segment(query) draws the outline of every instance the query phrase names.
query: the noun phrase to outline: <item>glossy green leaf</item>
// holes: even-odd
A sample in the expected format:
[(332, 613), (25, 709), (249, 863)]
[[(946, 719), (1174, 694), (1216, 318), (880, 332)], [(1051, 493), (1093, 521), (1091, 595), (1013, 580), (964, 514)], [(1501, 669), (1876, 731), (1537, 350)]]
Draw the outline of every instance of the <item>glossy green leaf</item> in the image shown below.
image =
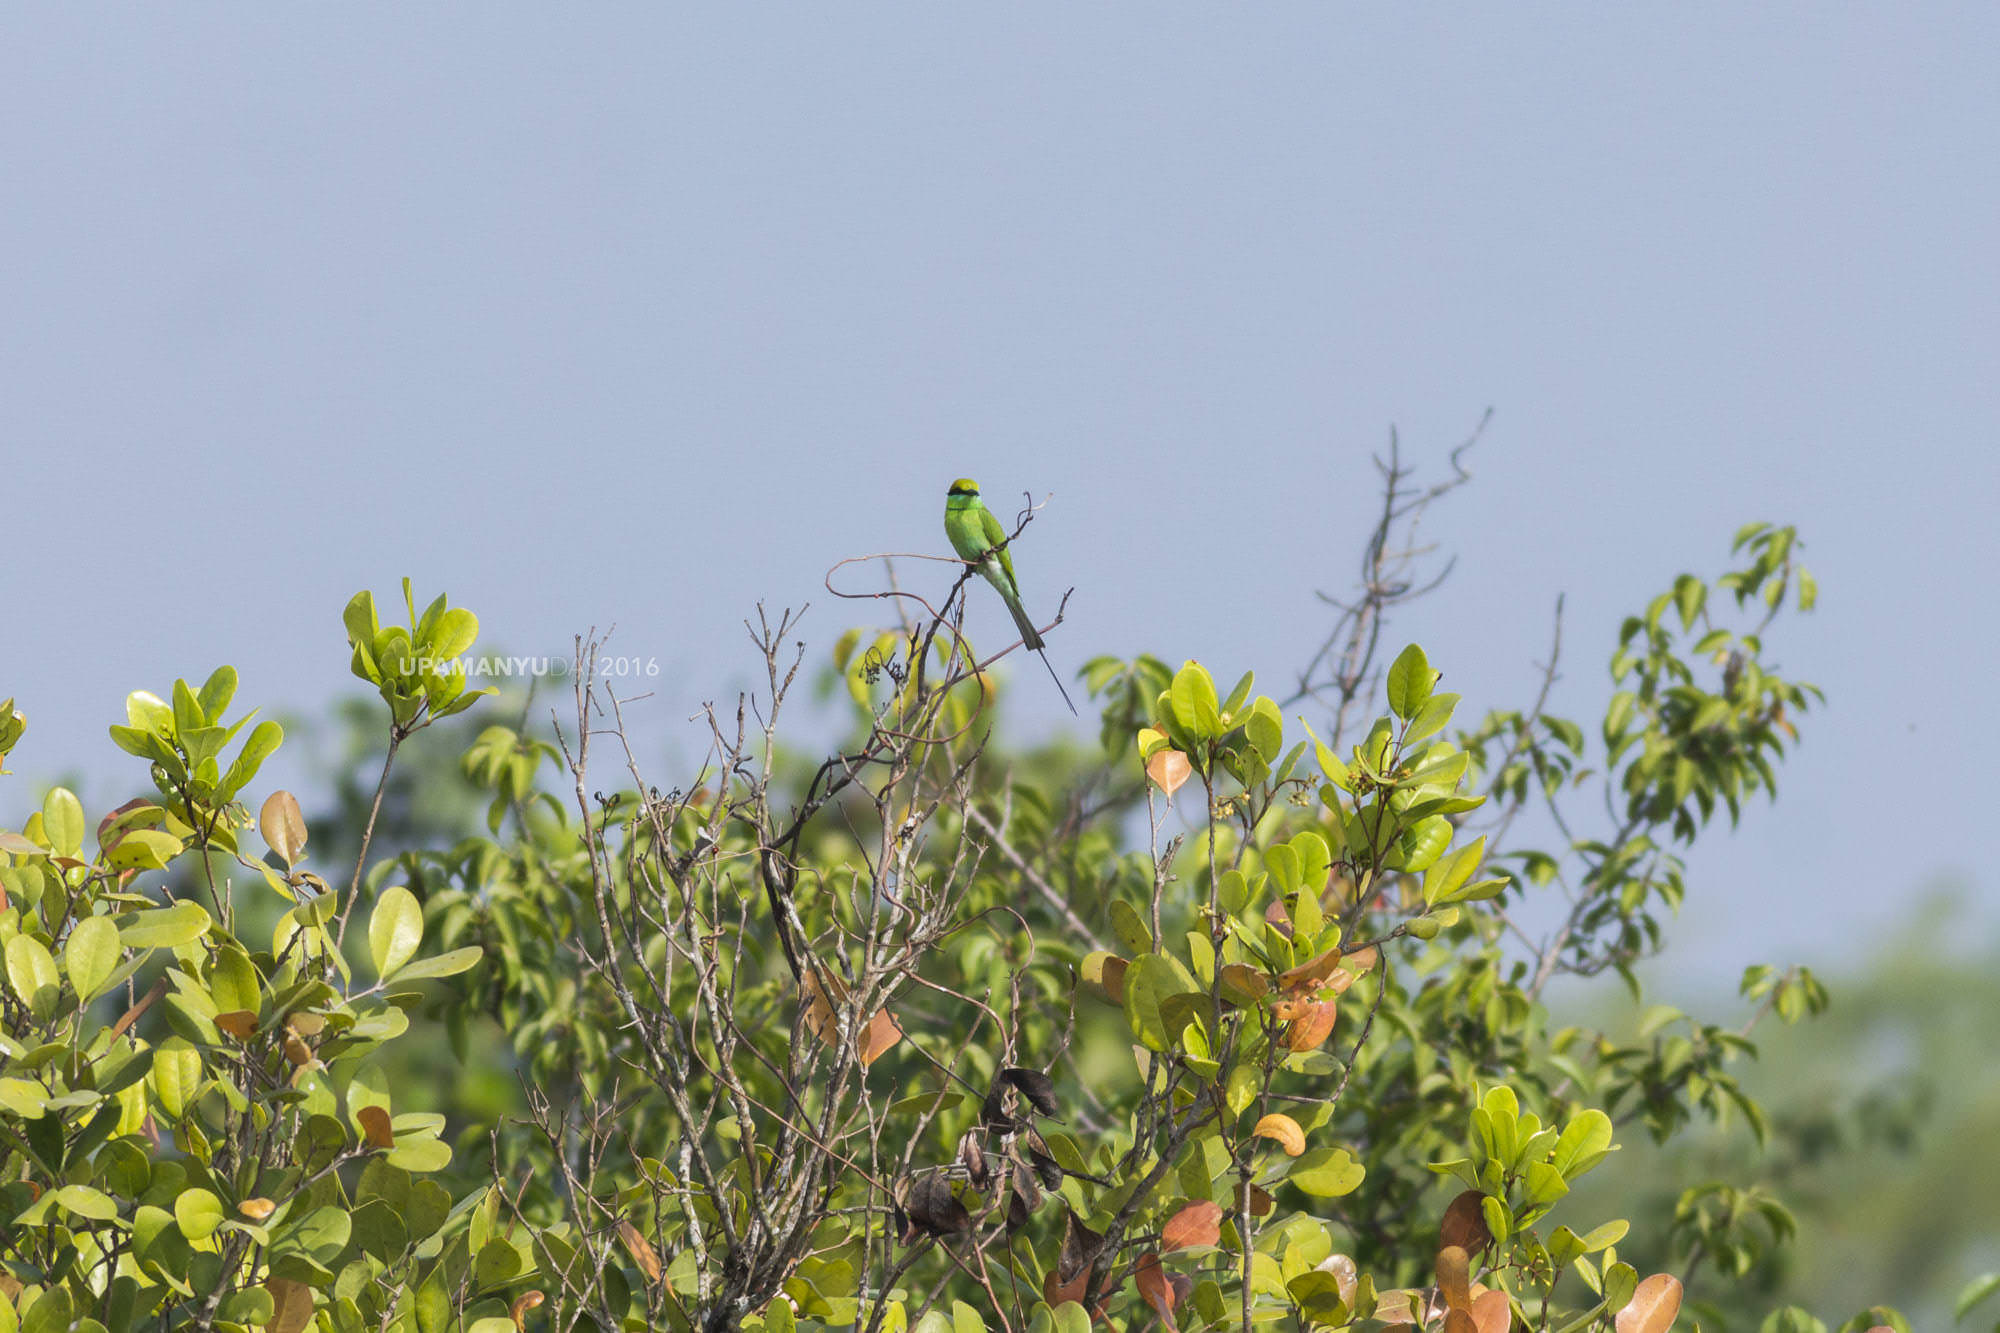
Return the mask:
[(371, 914), (369, 926), (369, 944), (371, 956), (379, 976), (388, 977), (414, 956), (421, 942), (423, 930), (422, 906), (408, 888), (399, 885), (386, 889), (378, 899)]
[(1365, 1169), (1346, 1148), (1320, 1148), (1307, 1151), (1291, 1163), (1286, 1178), (1306, 1193), (1321, 1198), (1343, 1196), (1358, 1188), (1365, 1177)]
[(1389, 669), (1387, 681), (1388, 700), (1392, 711), (1398, 718), (1413, 719), (1431, 697), (1436, 677), (1422, 648), (1411, 643), (1398, 656)]
[(117, 918), (121, 942), (128, 948), (174, 948), (201, 938), (213, 923), (206, 908), (192, 899), (184, 899), (172, 906), (124, 914)]
[(64, 946), (64, 967), (81, 1002), (87, 1002), (95, 997), (121, 961), (122, 944), (117, 926), (110, 917), (88, 915), (74, 926)]

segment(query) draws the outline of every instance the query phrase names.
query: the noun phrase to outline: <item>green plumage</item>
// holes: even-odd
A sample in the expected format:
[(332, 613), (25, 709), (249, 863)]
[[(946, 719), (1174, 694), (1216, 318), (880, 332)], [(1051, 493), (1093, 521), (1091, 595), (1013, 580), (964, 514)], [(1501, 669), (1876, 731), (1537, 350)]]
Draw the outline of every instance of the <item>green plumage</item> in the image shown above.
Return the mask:
[[(981, 502), (977, 483), (968, 477), (956, 480), (948, 491), (944, 527), (955, 552), (982, 575), (997, 590), (1013, 619), (1025, 647), (1041, 654), (1045, 643), (1023, 605), (1009, 545), (1003, 524)], [(1058, 688), (1074, 714), (1075, 710), (1057, 677)]]

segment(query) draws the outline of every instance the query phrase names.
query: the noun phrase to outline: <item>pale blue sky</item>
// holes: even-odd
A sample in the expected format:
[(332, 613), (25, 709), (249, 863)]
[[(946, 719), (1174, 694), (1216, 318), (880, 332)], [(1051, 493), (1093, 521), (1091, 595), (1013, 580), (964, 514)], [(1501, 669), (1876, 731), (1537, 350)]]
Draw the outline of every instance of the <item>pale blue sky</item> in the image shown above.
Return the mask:
[[(749, 680), (740, 622), (755, 601), (817, 603), (807, 625), (820, 652), (847, 622), (819, 585), (834, 558), (870, 549), (941, 549), (940, 496), (954, 475), (1056, 497), (1019, 557), (1033, 601), (1078, 589), (1051, 651), (1061, 665), (1135, 649), (1278, 674), (1316, 640), (1314, 589), (1345, 586), (1388, 426), (1434, 466), (1490, 404), (1498, 410), (1474, 471), (1433, 529), (1462, 555), (1455, 582), (1403, 625), (1476, 703), (1526, 699), (1556, 592), (1569, 593), (1568, 710), (1598, 705), (1616, 618), (1685, 569), (1714, 572), (1736, 525), (1756, 517), (1799, 524), (1824, 607), (1780, 640), (1783, 662), (1828, 689), (1778, 806), (1696, 854), (1685, 938), (1708, 938), (1708, 968), (1851, 951), (1935, 875), (1965, 876), (1989, 908), (1999, 894), (1983, 859), (1995, 635), (1986, 609), (2000, 420), (2000, 19), (1991, 7), (1141, 5), (685, 7), (456, 5), (10, 7), (0, 12), (1, 682), (32, 715), (0, 816), (17, 825), (37, 782), (79, 764), (105, 798), (142, 777), (104, 736), (125, 692), (235, 662), (247, 701), (304, 711), (348, 687), (338, 610), (355, 588), (447, 590), (513, 652), (564, 653), (575, 630), (617, 621), (622, 651), (660, 658), (668, 673), (637, 720), (667, 746), (698, 702)], [(1045, 680), (1022, 678), (1039, 726), (1063, 718)]]

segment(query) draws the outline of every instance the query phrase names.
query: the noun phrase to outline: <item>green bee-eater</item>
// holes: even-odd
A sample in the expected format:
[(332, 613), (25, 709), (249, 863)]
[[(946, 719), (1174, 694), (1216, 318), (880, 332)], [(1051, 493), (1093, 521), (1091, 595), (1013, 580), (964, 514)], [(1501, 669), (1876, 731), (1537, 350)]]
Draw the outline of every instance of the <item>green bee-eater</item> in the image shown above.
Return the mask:
[(1023, 606), (1005, 531), (998, 519), (982, 503), (977, 482), (967, 477), (954, 480), (947, 494), (945, 530), (955, 552), (998, 590), (1022, 637), (1024, 646), (1040, 654), (1072, 714), (1077, 713), (1046, 655), (1043, 640)]

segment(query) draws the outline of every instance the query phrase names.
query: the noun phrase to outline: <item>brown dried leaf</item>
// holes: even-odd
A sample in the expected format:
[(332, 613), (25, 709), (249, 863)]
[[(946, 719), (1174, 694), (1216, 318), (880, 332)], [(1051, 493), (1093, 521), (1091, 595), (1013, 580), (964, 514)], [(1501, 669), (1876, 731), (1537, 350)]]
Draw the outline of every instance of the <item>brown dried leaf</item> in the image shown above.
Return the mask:
[(1219, 981), (1224, 997), (1238, 1004), (1253, 1005), (1260, 1002), (1271, 989), (1269, 980), (1263, 972), (1246, 964), (1230, 963), (1221, 968)]
[(1470, 1257), (1465, 1249), (1453, 1244), (1440, 1249), (1436, 1257), (1435, 1268), (1439, 1293), (1448, 1309), (1469, 1314), (1471, 1305), (1470, 1278)]
[(1060, 1105), (1056, 1098), (1053, 1080), (1046, 1074), (1037, 1070), (1010, 1066), (1002, 1071), (1000, 1077), (1019, 1091), (1042, 1116), (1059, 1120)]
[(517, 1330), (524, 1329), (527, 1314), (544, 1303), (545, 1297), (542, 1291), (530, 1289), (516, 1299), (510, 1307), (509, 1314)]
[(864, 1067), (869, 1066), (903, 1038), (903, 1031), (894, 1016), (885, 1008), (875, 1013), (861, 1034), (859, 1044), (859, 1056)]
[(1512, 1319), (1512, 1308), (1507, 1292), (1495, 1289), (1485, 1289), (1474, 1283), (1474, 1294), (1471, 1309), (1471, 1314), (1477, 1333), (1508, 1333)]
[[(838, 1042), (838, 1026), (833, 1003), (844, 996), (844, 987), (837, 977), (828, 976), (826, 984), (821, 981), (819, 969), (808, 965), (801, 980), (801, 988), (804, 1001), (803, 1018), (810, 1031), (823, 1042), (831, 1046)], [(829, 984), (833, 994), (828, 994)]]
[(1638, 1285), (1631, 1299), (1615, 1318), (1616, 1333), (1664, 1333), (1672, 1327), (1681, 1306), (1683, 1291), (1681, 1282), (1671, 1274), (1659, 1273), (1643, 1279)]
[(272, 1200), (262, 1197), (255, 1197), (241, 1200), (237, 1206), (240, 1214), (254, 1222), (261, 1222), (269, 1218), (275, 1211), (275, 1205)]
[(290, 870), (303, 856), (309, 832), (297, 801), (290, 791), (277, 790), (264, 802), (259, 815), (259, 830), (265, 841)]
[(1162, 1229), (1162, 1245), (1167, 1251), (1203, 1246), (1214, 1246), (1220, 1242), (1220, 1224), (1223, 1215), (1221, 1207), (1212, 1201), (1203, 1200), (1187, 1204), (1171, 1217)]
[(1170, 798), (1191, 776), (1192, 768), (1187, 756), (1182, 752), (1170, 748), (1158, 751), (1148, 760), (1145, 767), (1148, 777)]
[[(1079, 1276), (1086, 1277), (1104, 1248), (1104, 1236), (1084, 1226), (1072, 1210), (1066, 1210), (1066, 1222), (1064, 1238), (1051, 1276), (1066, 1289)], [(1067, 1296), (1063, 1299), (1081, 1299)], [(1060, 1302), (1050, 1300), (1052, 1305)]]
[(1492, 1238), (1485, 1219), (1482, 1204), (1483, 1192), (1475, 1189), (1468, 1189), (1455, 1196), (1442, 1217), (1440, 1242), (1441, 1246), (1456, 1246), (1471, 1254), (1476, 1254), (1486, 1248)]
[(1172, 1314), (1178, 1299), (1178, 1292), (1159, 1265), (1157, 1252), (1148, 1251), (1140, 1258), (1134, 1277), (1136, 1290), (1156, 1312), (1170, 1333), (1177, 1333), (1177, 1325)]
[(939, 1236), (959, 1233), (970, 1229), (971, 1218), (963, 1203), (952, 1193), (949, 1182), (940, 1174), (928, 1174), (915, 1181), (908, 1189), (904, 1205), (911, 1221), (921, 1230)]
[(627, 1250), (649, 1280), (657, 1282), (661, 1279), (662, 1266), (657, 1254), (645, 1236), (629, 1220), (621, 1219), (618, 1226), (620, 1236)]
[(273, 1302), (274, 1312), (264, 1325), (266, 1333), (299, 1333), (311, 1324), (314, 1317), (314, 1300), (311, 1290), (302, 1282), (291, 1278), (271, 1277), (263, 1283)]
[(390, 1149), (394, 1147), (394, 1138), (390, 1115), (384, 1107), (370, 1104), (362, 1106), (356, 1114), (369, 1145), (377, 1149)]
[(237, 1010), (218, 1014), (214, 1020), (216, 1027), (224, 1033), (241, 1041), (246, 1041), (255, 1034), (257, 1027), (257, 1016), (253, 1011)]
[[(1250, 1215), (1260, 1217), (1268, 1215), (1274, 1207), (1274, 1199), (1259, 1186), (1250, 1183), (1247, 1188)], [(1246, 1195), (1246, 1185), (1239, 1184), (1235, 1197), (1235, 1206), (1240, 1211), (1244, 1205)]]
[(1253, 1135), (1270, 1139), (1278, 1143), (1289, 1157), (1298, 1157), (1305, 1149), (1304, 1132), (1294, 1118), (1281, 1113), (1270, 1113), (1261, 1118), (1253, 1129)]

